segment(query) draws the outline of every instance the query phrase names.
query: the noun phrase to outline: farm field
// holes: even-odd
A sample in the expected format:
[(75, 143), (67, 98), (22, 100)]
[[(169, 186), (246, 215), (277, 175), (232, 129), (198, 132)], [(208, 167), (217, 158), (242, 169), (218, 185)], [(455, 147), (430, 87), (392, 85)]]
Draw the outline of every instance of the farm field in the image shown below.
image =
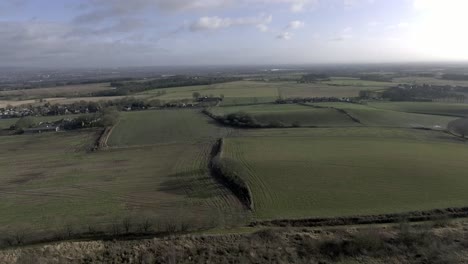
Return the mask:
[(196, 110), (156, 110), (154, 111), (128, 112), (122, 113), (120, 122), (115, 127), (108, 141), (108, 146), (116, 147), (138, 145), (166, 144), (173, 143), (187, 143), (192, 144), (200, 142), (212, 142), (218, 138), (225, 136), (232, 130), (216, 125), (213, 120), (207, 117)]
[(285, 125), (289, 126), (293, 125), (302, 126), (315, 126), (319, 127), (332, 126), (358, 126), (360, 125), (344, 114), (334, 109), (320, 108), (315, 108), (294, 104), (264, 104), (260, 105), (243, 106), (221, 107), (214, 107), (209, 110), (216, 115), (224, 115), (237, 112), (244, 112), (251, 115), (259, 122), (265, 125), (274, 122), (280, 122)]
[(357, 97), (362, 89), (369, 90), (381, 90), (388, 87), (390, 87), (394, 84), (386, 82), (379, 82), (347, 78), (338, 78), (334, 77), (329, 81), (324, 81), (316, 83), (304, 84), (299, 84), (295, 83), (295, 85), (285, 86), (281, 87), (279, 91), (281, 97), (285, 98), (306, 97)]
[[(379, 90), (389, 86), (392, 83), (385, 83), (352, 79), (334, 79), (327, 82), (304, 84), (291, 81), (266, 82), (256, 81), (241, 81), (209, 85), (183, 87), (159, 89), (142, 92), (138, 95), (145, 96), (149, 98), (155, 98), (166, 101), (185, 99), (192, 99), (193, 92), (198, 92), (202, 95), (210, 95), (217, 96), (224, 95), (225, 99), (224, 105), (250, 104), (254, 103), (271, 102), (275, 100), (280, 96), (284, 98), (295, 97), (323, 97), (327, 96), (344, 97), (353, 97), (358, 96), (359, 91), (364, 87), (371, 90)], [(166, 94), (155, 97), (157, 93), (165, 90)]]
[[(76, 115), (60, 115), (56, 116), (42, 116), (32, 117), (35, 122), (52, 122), (60, 120), (66, 118), (74, 118), (78, 116)], [(0, 129), (6, 129), (15, 124), (20, 118), (10, 118), (6, 119), (0, 119)]]
[(229, 191), (218, 183), (209, 175), (208, 166), (211, 144), (202, 143), (161, 145), (152, 147), (116, 149), (94, 152), (87, 151), (94, 142), (97, 135), (97, 131), (80, 131), (82, 132), (55, 133), (36, 135), (4, 136), (0, 137), (0, 148), (4, 150), (0, 155), (0, 209), (2, 213), (0, 217), (0, 232), (6, 234), (15, 230), (32, 228), (37, 232), (52, 234), (64, 229), (66, 225), (71, 225), (76, 232), (87, 230), (87, 225), (98, 229), (102, 226), (109, 228), (110, 223), (120, 223), (125, 218), (131, 218), (135, 225), (146, 219), (175, 222), (186, 221), (194, 226), (201, 227), (215, 223), (225, 225), (243, 222), (244, 212), (241, 204)]
[(468, 104), (447, 103), (429, 102), (372, 102), (367, 105), (380, 109), (391, 110), (404, 112), (415, 113), (427, 114), (440, 115), (444, 115), (460, 117), (464, 117), (468, 116)]
[(364, 105), (345, 103), (314, 103), (310, 105), (322, 107), (331, 107), (344, 110), (353, 117), (360, 121), (363, 125), (368, 126), (399, 127), (420, 128), (441, 129), (445, 129), (450, 121), (457, 119), (457, 117), (444, 116), (428, 114), (422, 114), (402, 112), (375, 108)]
[(325, 81), (321, 82), (321, 83), (329, 85), (346, 86), (355, 86), (376, 88), (380, 87), (383, 88), (387, 88), (395, 85), (394, 83), (390, 82), (382, 82), (366, 80), (363, 80), (355, 78), (340, 78), (332, 77), (330, 81)]
[(20, 100), (43, 98), (82, 96), (85, 96), (93, 93), (94, 92), (102, 91), (111, 89), (110, 83), (91, 83), (93, 84), (71, 85), (44, 88), (26, 89), (14, 90), (0, 91), (0, 99), (4, 98)]
[(242, 176), (252, 188), (255, 209), (253, 214), (259, 219), (277, 219), (315, 217), (329, 217), (389, 213), (450, 207), (465, 206), (468, 201), (468, 195), (465, 190), (468, 182), (465, 172), (468, 167), (465, 161), (468, 157), (468, 149), (466, 144), (456, 138), (440, 132), (403, 129), (364, 128), (330, 129), (307, 129), (281, 129), (243, 132), (242, 136), (226, 138), (222, 157), (236, 161), (240, 167), (247, 168)]
[(197, 91), (202, 95), (210, 95), (217, 96), (224, 95), (225, 98), (236, 98), (240, 99), (245, 98), (278, 98), (278, 89), (283, 83), (273, 83), (249, 81), (239, 81), (237, 82), (232, 82), (209, 85), (192, 86), (172, 88), (156, 89), (140, 93), (140, 95), (154, 95), (161, 91), (165, 91), (166, 95), (158, 96), (157, 98), (162, 100), (171, 101), (169, 100), (191, 99), (193, 98), (192, 94)]
[(411, 77), (406, 77), (394, 78), (392, 83), (401, 84), (399, 83), (418, 84), (420, 85), (425, 84), (440, 85), (461, 86), (468, 86), (468, 81), (447, 80), (431, 77), (425, 77), (409, 76)]

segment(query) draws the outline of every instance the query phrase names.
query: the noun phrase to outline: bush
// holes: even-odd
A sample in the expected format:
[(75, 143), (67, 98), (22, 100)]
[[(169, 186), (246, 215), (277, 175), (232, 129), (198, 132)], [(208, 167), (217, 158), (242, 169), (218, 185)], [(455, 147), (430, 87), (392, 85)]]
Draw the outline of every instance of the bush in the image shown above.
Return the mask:
[(280, 238), (276, 231), (272, 229), (265, 229), (255, 232), (253, 235), (253, 237), (257, 237), (258, 238), (264, 242), (270, 243), (272, 242), (279, 241), (280, 239)]
[(299, 121), (295, 121), (292, 123), (292, 127), (298, 128), (296, 127), (301, 127), (301, 123)]
[(19, 131), (23, 131), (25, 129), (31, 128), (35, 126), (36, 124), (33, 118), (28, 116), (27, 117), (23, 117), (18, 120), (15, 124), (14, 126), (15, 130)]
[(252, 210), (253, 204), (250, 189), (245, 181), (243, 180), (242, 175), (245, 174), (243, 167), (238, 165), (236, 161), (229, 159), (221, 159), (218, 154), (211, 162), (211, 167), (213, 174), (217, 177), (227, 186), (233, 191), (240, 200), (245, 202), (246, 206)]
[(146, 218), (139, 224), (139, 228), (140, 232), (144, 233), (148, 233), (148, 232), (152, 231), (153, 225), (152, 221), (150, 219)]

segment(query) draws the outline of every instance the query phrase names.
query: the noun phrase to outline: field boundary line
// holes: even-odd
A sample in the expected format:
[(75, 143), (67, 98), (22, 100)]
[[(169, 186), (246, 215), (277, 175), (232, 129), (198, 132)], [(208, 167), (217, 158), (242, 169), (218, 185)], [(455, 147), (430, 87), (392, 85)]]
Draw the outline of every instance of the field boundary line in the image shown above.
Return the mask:
[(359, 119), (351, 115), (350, 113), (343, 109), (329, 106), (323, 106), (311, 105), (303, 103), (298, 103), (298, 105), (314, 108), (318, 108), (333, 109), (349, 117), (352, 121), (361, 125), (364, 125)]
[(452, 114), (439, 113), (421, 112), (407, 111), (403, 111), (399, 110), (391, 109), (380, 108), (376, 106), (365, 104), (365, 106), (379, 110), (390, 111), (402, 113), (420, 114), (425, 115), (441, 116), (450, 117), (466, 118), (468, 116)]
[(222, 159), (224, 140), (224, 138), (220, 138), (212, 147), (211, 156), (209, 164), (209, 168), (212, 176), (229, 189), (240, 201), (247, 209), (252, 210), (254, 209), (254, 205), (252, 192), (248, 183), (236, 174), (227, 175), (225, 168), (223, 169)]
[(468, 207), (462, 207), (458, 208), (454, 208), (436, 209), (420, 211), (414, 211), (399, 213), (394, 213), (374, 215), (361, 215), (342, 217), (318, 218), (286, 219), (255, 221), (250, 223), (249, 227), (309, 227), (334, 226), (356, 225), (379, 224), (397, 223), (402, 221), (413, 222), (417, 222), (430, 221), (447, 218), (464, 218), (468, 217)]

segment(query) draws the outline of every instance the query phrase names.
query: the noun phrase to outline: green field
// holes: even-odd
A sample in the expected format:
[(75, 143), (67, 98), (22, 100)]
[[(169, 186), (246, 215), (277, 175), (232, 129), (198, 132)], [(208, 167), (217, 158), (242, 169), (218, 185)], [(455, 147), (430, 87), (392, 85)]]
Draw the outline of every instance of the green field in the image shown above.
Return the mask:
[[(460, 116), (468, 116), (468, 107), (462, 104), (398, 102), (370, 102), (366, 104), (338, 103), (280, 104), (270, 103), (281, 97), (355, 97), (361, 89), (380, 90), (392, 84), (333, 77), (331, 81), (303, 84), (292, 81), (243, 81), (201, 86), (182, 87), (152, 90), (136, 95), (139, 99), (158, 99), (165, 101), (191, 99), (195, 91), (202, 95), (225, 96), (221, 106), (211, 107), (209, 111), (219, 116), (239, 112), (248, 113), (264, 126), (280, 122), (297, 128), (269, 129), (238, 129), (221, 125), (214, 119), (202, 114), (202, 109), (168, 109), (122, 112), (107, 141), (108, 148), (91, 151), (102, 130), (86, 130), (29, 135), (0, 136), (0, 201), (0, 234), (23, 227), (50, 233), (69, 224), (82, 229), (87, 225), (107, 227), (129, 216), (137, 222), (149, 218), (164, 221), (188, 222), (199, 228), (245, 225), (253, 217), (257, 220), (314, 217), (329, 217), (389, 213), (439, 208), (467, 206), (468, 200), (466, 172), (468, 168), (468, 146), (464, 140), (444, 132), (448, 123)], [(228, 189), (229, 183), (220, 184), (221, 177), (215, 179), (209, 166), (216, 141), (221, 138), (225, 139), (220, 157), (232, 161), (232, 170), (239, 172), (253, 192), (254, 210), (250, 213), (235, 195), (235, 189)], [(34, 117), (38, 122), (58, 120), (68, 116)], [(0, 120), (0, 128), (9, 128), (17, 119)]]
[(339, 126), (358, 126), (360, 125), (344, 114), (334, 109), (320, 108), (315, 108), (293, 104), (264, 104), (262, 105), (241, 106), (223, 107), (214, 107), (209, 110), (216, 115), (224, 115), (237, 112), (244, 112), (253, 116), (256, 120), (262, 124), (267, 125), (273, 122), (280, 122), (286, 126), (290, 126), (295, 124), (299, 126), (314, 126), (318, 127)]
[(445, 129), (450, 121), (457, 119), (456, 117), (444, 116), (428, 114), (422, 114), (402, 112), (390, 110), (379, 109), (365, 105), (345, 103), (314, 103), (310, 105), (325, 107), (331, 107), (344, 110), (353, 117), (359, 120), (363, 125), (368, 126), (391, 127), (423, 128), (438, 129)]
[[(57, 116), (42, 116), (32, 117), (34, 121), (38, 123), (41, 122), (51, 122), (58, 121), (65, 118), (73, 118), (78, 117), (75, 115), (61, 115)], [(0, 129), (6, 129), (15, 124), (20, 118), (10, 118), (6, 119), (0, 119)]]
[(322, 83), (330, 85), (345, 86), (350, 86), (368, 88), (379, 88), (377, 87), (384, 88), (394, 86), (395, 84), (391, 82), (382, 82), (366, 80), (363, 80), (355, 78), (334, 78), (332, 77), (330, 81), (324, 81), (320, 83)]
[(191, 144), (199, 142), (203, 142), (212, 141), (217, 138), (223, 137), (229, 133), (230, 129), (218, 126), (210, 119), (196, 110), (167, 110), (159, 111), (152, 111), (132, 112), (122, 113), (120, 122), (115, 127), (108, 141), (108, 146), (121, 146), (144, 145), (178, 143), (186, 143)]
[(209, 85), (192, 86), (151, 90), (139, 94), (151, 98), (159, 92), (164, 91), (166, 94), (159, 96), (153, 98), (166, 101), (186, 99), (193, 99), (193, 92), (198, 92), (202, 95), (208, 95), (219, 96), (223, 95), (226, 99), (237, 100), (241, 103), (246, 100), (250, 103), (253, 98), (257, 98), (257, 100), (270, 101), (277, 99), (278, 95), (278, 89), (281, 85), (281, 83), (273, 83), (249, 81), (240, 81), (236, 82), (232, 82)]
[(87, 96), (93, 93), (110, 89), (110, 83), (92, 83), (88, 84), (82, 84), (72, 85), (58, 86), (43, 88), (26, 89), (10, 90), (0, 91), (0, 99), (18, 100), (22, 100), (44, 98), (71, 97)]
[(467, 145), (456, 139), (439, 132), (398, 129), (364, 128), (347, 128), (346, 130), (328, 129), (305, 129), (248, 131), (243, 136), (226, 138), (223, 156), (236, 161), (248, 171), (243, 176), (252, 189), (255, 208), (254, 213), (257, 218), (266, 219), (316, 217), (376, 214), (458, 206), (466, 206), (468, 195), (466, 191), (468, 180), (466, 176), (468, 152)]
[[(255, 103), (272, 102), (280, 96), (284, 98), (297, 97), (324, 97), (328, 96), (343, 97), (355, 97), (363, 87), (368, 90), (379, 90), (389, 86), (390, 83), (386, 83), (369, 81), (352, 79), (341, 79), (343, 78), (324, 82), (303, 84), (292, 81), (265, 82), (263, 81), (241, 81), (218, 84), (160, 89), (151, 90), (138, 94), (138, 96), (166, 101), (186, 99), (192, 99), (193, 92), (198, 92), (202, 95), (224, 96), (225, 100), (224, 105), (250, 104)], [(157, 92), (163, 91), (167, 94), (157, 96)]]
[[(115, 130), (117, 136), (126, 134), (119, 131), (134, 130), (136, 137), (119, 136), (117, 142), (133, 145), (127, 148), (122, 145), (105, 151), (89, 152), (99, 133), (91, 130), (78, 132), (52, 133), (33, 135), (0, 136), (0, 147), (3, 151), (0, 155), (0, 209), (2, 213), (0, 217), (0, 232), (6, 233), (21, 228), (30, 228), (37, 232), (43, 231), (52, 234), (70, 224), (77, 230), (86, 231), (87, 226), (106, 227), (128, 217), (137, 224), (147, 218), (159, 221), (189, 222), (191, 226), (198, 228), (214, 224), (223, 226), (234, 225), (244, 222), (248, 216), (237, 198), (227, 189), (218, 183), (209, 173), (208, 165), (213, 138), (222, 128), (206, 123), (207, 119), (201, 114), (185, 111), (178, 112), (183, 117), (171, 122), (173, 111), (162, 111), (157, 114), (149, 111), (124, 114), (120, 127)], [(160, 130), (149, 126), (147, 116), (158, 118)], [(135, 128), (143, 129), (142, 133), (152, 133), (143, 139)], [(196, 133), (200, 136), (199, 140), (190, 140)], [(153, 146), (135, 146), (141, 143)], [(190, 122), (182, 126), (179, 121)], [(192, 125), (199, 128), (190, 130)], [(126, 124), (125, 119), (133, 120)], [(148, 126), (150, 130), (143, 130)]]
[(402, 83), (415, 84), (424, 85), (422, 84), (440, 85), (461, 86), (468, 86), (468, 81), (466, 81), (446, 80), (432, 77), (423, 77), (410, 76), (410, 77), (393, 78), (393, 83), (401, 84)]
[(391, 110), (404, 112), (425, 114), (442, 115), (452, 116), (459, 117), (464, 117), (468, 116), (468, 104), (445, 103), (429, 102), (372, 102), (367, 105), (380, 109)]

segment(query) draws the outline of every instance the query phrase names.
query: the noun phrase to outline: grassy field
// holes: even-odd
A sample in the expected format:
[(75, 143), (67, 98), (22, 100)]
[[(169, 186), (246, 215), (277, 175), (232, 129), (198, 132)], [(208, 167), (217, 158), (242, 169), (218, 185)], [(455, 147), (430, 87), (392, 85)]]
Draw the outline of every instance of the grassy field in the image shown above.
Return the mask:
[(241, 106), (223, 107), (215, 107), (210, 109), (210, 111), (217, 115), (224, 115), (237, 112), (244, 112), (253, 116), (259, 122), (266, 125), (272, 122), (280, 122), (288, 126), (292, 125), (325, 127), (330, 126), (359, 126), (359, 124), (355, 122), (350, 118), (344, 114), (334, 109), (330, 109), (322, 108), (324, 109), (315, 108), (293, 104), (287, 104), (283, 105), (277, 104), (264, 104), (262, 105)]
[(367, 88), (368, 87), (373, 88), (377, 88), (379, 87), (384, 88), (394, 86), (395, 84), (391, 82), (380, 82), (367, 80), (363, 80), (354, 78), (334, 78), (332, 77), (330, 81), (324, 81), (320, 83), (331, 85), (342, 86), (350, 86)]
[(202, 95), (209, 95), (218, 96), (223, 95), (227, 98), (255, 98), (253, 97), (262, 98), (278, 98), (278, 88), (282, 83), (254, 82), (256, 81), (239, 81), (237, 82), (232, 82), (209, 85), (192, 86), (151, 90), (141, 93), (143, 95), (154, 95), (161, 91), (165, 91), (166, 95), (159, 96), (156, 98), (163, 100), (169, 100), (192, 99), (192, 95), (194, 92), (198, 92)]
[(302, 84), (292, 81), (263, 82), (259, 81), (242, 81), (208, 85), (158, 89), (148, 91), (138, 94), (141, 96), (147, 96), (150, 98), (157, 95), (158, 92), (165, 91), (165, 95), (154, 97), (165, 101), (185, 99), (192, 99), (193, 92), (198, 92), (203, 95), (212, 95), (217, 96), (224, 95), (225, 99), (224, 105), (250, 104), (258, 102), (271, 102), (275, 100), (280, 96), (285, 98), (292, 97), (320, 97), (324, 96), (347, 97), (353, 97), (358, 96), (359, 91), (364, 88), (372, 90), (378, 90), (390, 85), (386, 83), (349, 79), (334, 79), (327, 82), (318, 83)]
[(417, 113), (427, 114), (440, 115), (457, 116), (464, 117), (468, 116), (468, 104), (445, 103), (419, 102), (372, 102), (367, 105), (380, 109), (391, 110), (404, 112)]
[(415, 84), (421, 84), (419, 85), (425, 84), (440, 85), (461, 86), (468, 86), (468, 81), (466, 81), (446, 80), (432, 77), (419, 77), (413, 76), (409, 77), (394, 78), (392, 82), (398, 84), (402, 83)]
[(191, 226), (201, 227), (215, 223), (221, 225), (239, 224), (243, 222), (244, 213), (242, 205), (229, 191), (214, 180), (209, 173), (208, 166), (211, 143), (172, 144), (144, 147), (121, 148), (95, 152), (86, 151), (96, 139), (97, 132), (89, 131), (81, 132), (53, 133), (38, 135), (4, 136), (0, 137), (0, 166), (0, 232), (7, 233), (23, 228), (37, 232), (44, 231), (50, 234), (64, 230), (65, 226), (70, 224), (76, 232), (86, 229), (88, 225), (98, 228), (111, 223), (121, 223), (123, 218), (131, 218), (135, 225), (148, 218), (160, 221), (189, 222)]
[(88, 95), (94, 92), (102, 91), (111, 89), (110, 83), (94, 83), (92, 84), (72, 85), (44, 88), (26, 89), (14, 90), (0, 91), (0, 99), (5, 98), (19, 100), (33, 99), (42, 98), (65, 97), (72, 97), (83, 96)]
[[(38, 123), (41, 122), (52, 122), (60, 120), (66, 118), (74, 118), (78, 116), (76, 115), (61, 115), (57, 116), (42, 116), (32, 117), (34, 121)], [(6, 129), (15, 124), (20, 118), (10, 118), (6, 119), (0, 119), (0, 129)]]
[(121, 120), (116, 126), (109, 139), (108, 145), (113, 146), (149, 145), (155, 144), (184, 143), (193, 144), (199, 142), (203, 142), (212, 141), (217, 138), (222, 137), (228, 134), (230, 129), (215, 125), (213, 120), (207, 117), (196, 110), (157, 110), (153, 111), (132, 112), (122, 113)]
[(467, 145), (441, 132), (400, 129), (365, 128), (348, 128), (346, 129), (304, 129), (248, 131), (241, 137), (232, 137), (225, 140), (223, 157), (237, 161), (247, 172), (243, 176), (252, 189), (255, 208), (254, 214), (259, 219), (323, 217), (388, 213), (466, 205), (468, 198), (466, 190), (468, 179), (465, 175), (467, 168), (468, 149)]
[[(237, 129), (220, 126), (212, 119), (202, 114), (200, 109), (184, 109), (123, 112), (108, 139), (108, 150), (89, 152), (100, 131), (90, 130), (33, 135), (0, 136), (0, 200), (0, 233), (23, 227), (30, 227), (47, 233), (71, 223), (75, 225), (108, 225), (128, 216), (139, 221), (145, 218), (186, 221), (198, 226), (206, 226), (215, 221), (220, 227), (246, 223), (251, 216), (232, 193), (212, 177), (208, 167), (214, 142), (220, 138), (226, 138), (222, 157), (233, 160), (252, 189), (255, 208), (253, 214), (259, 219), (314, 217), (388, 213), (466, 205), (468, 200), (466, 171), (468, 167), (468, 149), (464, 141), (440, 131), (409, 129), (418, 128), (445, 129), (448, 123), (460, 116), (468, 116), (468, 107), (462, 104), (377, 102), (366, 105), (343, 103), (314, 103), (307, 106), (294, 104), (266, 104), (280, 97), (354, 97), (363, 89), (380, 90), (392, 84), (334, 77), (331, 81), (312, 84), (301, 84), (291, 81), (264, 82), (256, 81), (244, 81), (210, 85), (159, 89), (138, 93), (137, 98), (167, 101), (192, 98), (193, 93), (226, 97), (221, 107), (214, 107), (209, 110), (218, 116), (241, 111), (248, 113), (264, 124), (280, 122), (288, 126), (296, 124), (304, 127), (291, 129)], [(58, 103), (68, 103), (78, 100), (118, 99), (122, 97), (59, 98), (53, 91), (39, 91)], [(17, 119), (0, 120), (0, 128), (9, 128)], [(36, 117), (36, 121), (56, 121), (62, 116)]]
[(397, 127), (422, 128), (441, 129), (445, 129), (450, 121), (455, 120), (456, 117), (422, 114), (402, 112), (382, 109), (379, 109), (365, 105), (345, 103), (315, 103), (311, 105), (326, 107), (332, 107), (344, 110), (353, 117), (359, 120), (363, 125), (370, 126)]

